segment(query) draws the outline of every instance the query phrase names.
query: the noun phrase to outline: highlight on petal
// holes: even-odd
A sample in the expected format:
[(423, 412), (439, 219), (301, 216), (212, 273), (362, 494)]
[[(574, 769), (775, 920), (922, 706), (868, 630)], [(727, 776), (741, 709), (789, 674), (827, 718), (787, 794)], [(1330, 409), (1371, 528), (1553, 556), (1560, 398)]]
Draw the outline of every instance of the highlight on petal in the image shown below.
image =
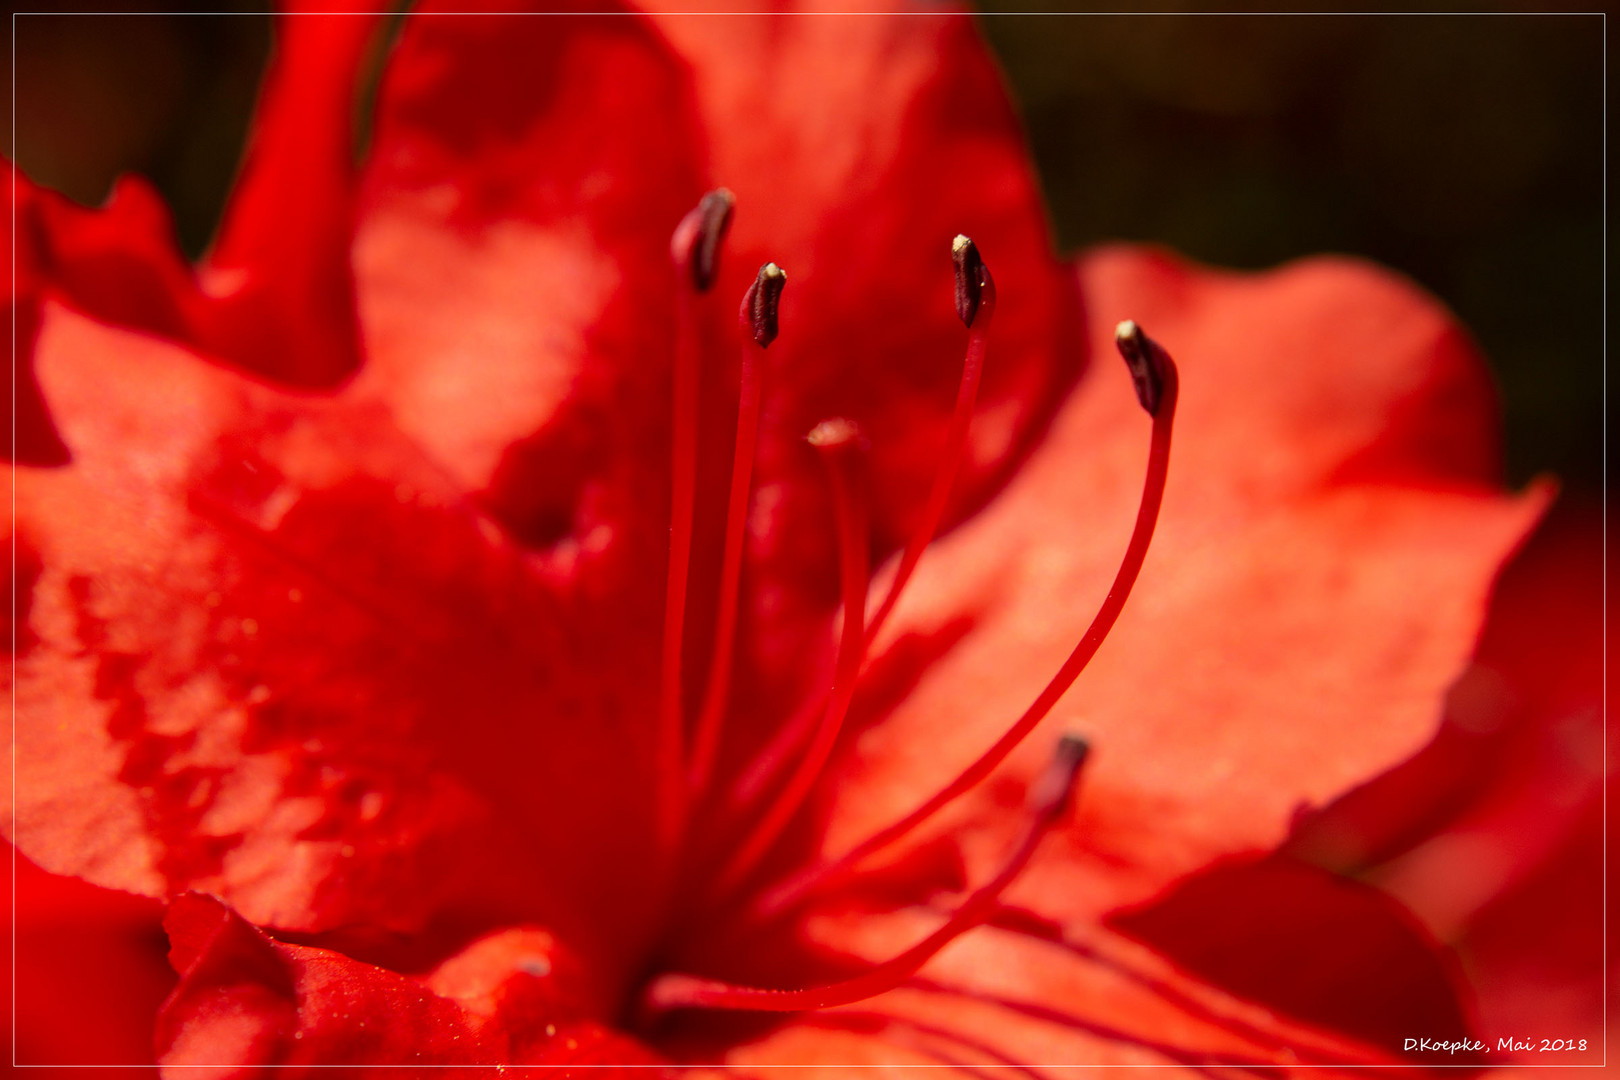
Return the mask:
[[(40, 338), (40, 380), (74, 458), (67, 468), (17, 470), (18, 533), (38, 558), (28, 580), (17, 688), (16, 844), (49, 870), (154, 897), (197, 888), (219, 893), (258, 924), (318, 933), (353, 924), (392, 934), (419, 932), (437, 915), (470, 907), (479, 926), (538, 918), (591, 957), (609, 983), (647, 931), (652, 896), (634, 883), (652, 831), (635, 739), (648, 687), (609, 670), (573, 633), (621, 614), (571, 592), (554, 567), (530, 561), (396, 429), (378, 406), (287, 394), (242, 379), (154, 339), (113, 331), (53, 305)], [(424, 951), (449, 947), (429, 934)]]
[[(593, 514), (624, 515), (636, 495), (649, 503), (645, 517), (666, 500), (667, 477), (645, 460), (665, 438), (675, 311), (668, 247), (671, 232), (708, 187), (685, 72), (657, 36), (633, 15), (508, 14), (469, 18), (427, 7), (406, 22), (380, 86), (374, 138), (364, 177), (355, 257), (369, 354), (366, 388), (387, 402), (405, 430), (528, 545), (546, 549), (590, 534)], [(603, 131), (635, 132), (635, 138), (603, 138)]]

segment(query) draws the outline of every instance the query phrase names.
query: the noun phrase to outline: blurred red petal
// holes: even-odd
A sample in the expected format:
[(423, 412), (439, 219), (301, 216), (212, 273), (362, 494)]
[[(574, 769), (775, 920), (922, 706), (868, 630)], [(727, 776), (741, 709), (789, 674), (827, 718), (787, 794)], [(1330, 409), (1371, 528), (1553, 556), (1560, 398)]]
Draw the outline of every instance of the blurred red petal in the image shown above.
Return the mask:
[(377, 15), (284, 13), (276, 23), (277, 36), (243, 163), (203, 273), (205, 288), (214, 300), (199, 309), (200, 343), (250, 370), (298, 385), (329, 386), (359, 367), (360, 353), (350, 257), (354, 193), (352, 127), (361, 62), (380, 20)]
[[(1601, 1031), (1602, 838), (1599, 823), (1602, 789), (1602, 540), (1596, 508), (1567, 501), (1560, 503), (1501, 574), (1475, 659), (1448, 696), (1445, 722), (1433, 742), (1404, 763), (1302, 821), (1288, 844), (1291, 852), (1337, 870), (1361, 874), (1409, 906), (1433, 933), (1457, 945), (1478, 1003), (1479, 1030), (1489, 1038), (1547, 1028), (1556, 1020), (1595, 1047)], [(1537, 1050), (1517, 1055), (1526, 1063), (1544, 1063)], [(1573, 1064), (1579, 1057), (1566, 1051), (1558, 1060)]]
[[(104, 322), (169, 338), (245, 370), (295, 385), (328, 386), (351, 372), (359, 362), (352, 280), (349, 261), (353, 188), (349, 127), (359, 63), (376, 20), (370, 16), (289, 15), (280, 22), (281, 37), (260, 104), (254, 139), (211, 262), (198, 276), (180, 255), (166, 208), (147, 182), (131, 175), (119, 178), (104, 208), (89, 211), (32, 185), (12, 168), (19, 264), (12, 297), (55, 297)], [(25, 346), (18, 359), (26, 364), (30, 352)]]
[[(1433, 941), (1410, 914), (1376, 889), (1279, 855), (1228, 864), (1197, 874), (1146, 906), (1115, 915), (1110, 921), (1117, 928), (1152, 947), (1198, 977), (1279, 1012), (1354, 1037), (1392, 1053), (1401, 1052), (1408, 1037), (1458, 1041), (1472, 1034), (1458, 996), (1455, 959)], [(1486, 1060), (1478, 1055), (1403, 1053), (1404, 1059), (1475, 1065)]]
[(14, 932), (6, 940), (15, 942), (15, 963), (6, 987), (15, 989), (15, 1064), (19, 1066), (134, 1066), (129, 1075), (155, 1076), (152, 1026), (159, 1006), (175, 982), (165, 958), (161, 905), (150, 899), (93, 886), (77, 879), (47, 873), (14, 852)]

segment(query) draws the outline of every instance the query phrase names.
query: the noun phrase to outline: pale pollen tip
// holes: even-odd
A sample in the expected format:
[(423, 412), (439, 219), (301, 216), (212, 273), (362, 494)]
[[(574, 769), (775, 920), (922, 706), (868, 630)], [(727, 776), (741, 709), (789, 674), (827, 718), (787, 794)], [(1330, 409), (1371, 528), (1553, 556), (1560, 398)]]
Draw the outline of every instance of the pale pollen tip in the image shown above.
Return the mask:
[(991, 276), (974, 241), (964, 234), (957, 234), (952, 243), (952, 258), (955, 274), (955, 304), (958, 316), (967, 328), (971, 329), (983, 306), (994, 304), (994, 288)]
[(1156, 415), (1164, 394), (1166, 358), (1161, 347), (1149, 337), (1133, 319), (1120, 322), (1115, 328), (1115, 345), (1127, 365), (1139, 403), (1150, 415)]
[(817, 448), (833, 448), (849, 444), (861, 438), (859, 428), (854, 422), (846, 418), (836, 417), (822, 421), (806, 435), (806, 441)]
[(785, 270), (773, 262), (767, 262), (760, 269), (754, 282), (745, 294), (740, 315), (745, 329), (761, 348), (767, 347), (778, 335), (778, 310), (781, 296), (786, 280)]

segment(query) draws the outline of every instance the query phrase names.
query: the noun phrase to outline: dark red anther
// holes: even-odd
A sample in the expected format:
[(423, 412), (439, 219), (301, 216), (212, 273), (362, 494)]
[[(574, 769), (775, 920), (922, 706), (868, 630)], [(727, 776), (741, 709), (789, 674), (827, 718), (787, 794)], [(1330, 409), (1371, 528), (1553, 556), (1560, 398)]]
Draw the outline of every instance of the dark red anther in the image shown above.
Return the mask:
[(712, 287), (718, 270), (719, 251), (733, 214), (736, 199), (726, 188), (718, 188), (705, 194), (695, 208), (687, 213), (678, 225), (671, 242), (672, 257), (676, 264), (686, 269), (696, 292), (705, 292)]
[(957, 313), (964, 325), (971, 329), (982, 306), (993, 305), (995, 296), (993, 280), (974, 242), (967, 236), (958, 233), (952, 244), (952, 256), (955, 269), (955, 301)]
[(1028, 809), (1034, 818), (1042, 820), (1055, 819), (1063, 814), (1072, 800), (1078, 776), (1090, 753), (1090, 745), (1083, 737), (1066, 733), (1060, 739), (1052, 760), (1047, 769), (1030, 788), (1027, 798)]
[(1130, 371), (1138, 399), (1150, 416), (1155, 416), (1163, 396), (1167, 355), (1161, 346), (1148, 337), (1133, 320), (1124, 320), (1116, 327), (1115, 342)]
[(778, 310), (780, 299), (786, 280), (785, 272), (774, 262), (767, 262), (760, 269), (755, 280), (744, 296), (740, 317), (746, 330), (761, 348), (767, 347), (778, 335)]

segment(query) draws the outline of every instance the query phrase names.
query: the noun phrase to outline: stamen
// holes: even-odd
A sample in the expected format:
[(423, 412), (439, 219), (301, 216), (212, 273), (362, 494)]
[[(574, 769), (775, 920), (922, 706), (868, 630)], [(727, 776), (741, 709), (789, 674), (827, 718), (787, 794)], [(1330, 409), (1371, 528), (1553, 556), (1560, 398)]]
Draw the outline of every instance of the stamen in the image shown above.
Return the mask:
[(741, 316), (746, 327), (750, 328), (755, 342), (762, 348), (767, 347), (778, 335), (778, 306), (786, 280), (785, 272), (773, 262), (767, 262), (760, 269), (753, 284), (745, 295), (742, 306)]
[(731, 223), (735, 202), (733, 194), (725, 188), (718, 188), (705, 194), (695, 208), (687, 213), (674, 232), (671, 245), (672, 258), (677, 266), (686, 266), (690, 274), (692, 287), (699, 293), (707, 292), (712, 286), (718, 270), (718, 259), (722, 241)]
[(1071, 805), (1082, 766), (1089, 753), (1085, 740), (1065, 735), (1048, 769), (1029, 790), (1029, 807), (1031, 819), (1025, 833), (1000, 872), (971, 895), (943, 926), (913, 947), (857, 977), (826, 986), (799, 990), (777, 990), (740, 986), (678, 973), (661, 976), (649, 985), (643, 999), (644, 1010), (653, 1017), (676, 1008), (702, 1007), (738, 1010), (785, 1011), (826, 1008), (860, 1001), (897, 987), (957, 937), (988, 919), (997, 909), (999, 896), (1026, 866), (1043, 837)]
[(1148, 552), (1163, 497), (1179, 383), (1177, 368), (1167, 353), (1132, 322), (1124, 322), (1116, 333), (1116, 342), (1136, 381), (1139, 364), (1150, 374), (1149, 393), (1144, 394), (1138, 381), (1138, 398), (1153, 417), (1149, 459), (1142, 498), (1133, 532), (1113, 583), (1092, 622), (1062, 667), (1018, 720), (975, 762), (904, 818), (875, 833), (833, 861), (809, 866), (761, 893), (748, 910), (749, 921), (762, 921), (779, 913), (906, 834), (981, 781), (1012, 752), (1047, 715), (1092, 659), (1121, 613)]
[(721, 239), (729, 223), (733, 199), (728, 191), (710, 191), (677, 227), (671, 241), (671, 254), (679, 280), (676, 291), (677, 328), (673, 371), (671, 457), (671, 535), (660, 665), (659, 711), (655, 747), (655, 790), (657, 842), (664, 855), (671, 858), (679, 847), (686, 811), (681, 667), (695, 502), (700, 351), (696, 306), (698, 295), (712, 284)]
[[(883, 599), (867, 625), (865, 643), (868, 650), (872, 646), (938, 528), (967, 447), (967, 436), (981, 380), (989, 330), (996, 304), (995, 284), (972, 239), (959, 234), (952, 243), (952, 257), (956, 270), (956, 304), (958, 313), (970, 331), (954, 413), (925, 505)], [(729, 795), (733, 808), (748, 806), (804, 738), (816, 717), (825, 707), (828, 691), (824, 688), (805, 701), (739, 776)]]
[(996, 307), (995, 284), (973, 241), (964, 235), (957, 235), (951, 249), (956, 270), (956, 300), (958, 314), (970, 332), (956, 404), (943, 450), (923, 512), (904, 552), (888, 592), (868, 626), (866, 642), (869, 647), (876, 638), (941, 521), (967, 445), (967, 436), (983, 369), (989, 327)]
[(767, 788), (770, 782), (785, 766), (791, 755), (807, 737), (818, 717), (823, 714), (830, 694), (829, 684), (823, 680), (819, 687), (806, 697), (790, 717), (738, 775), (727, 795), (729, 811), (739, 812), (751, 805)]
[(861, 436), (853, 422), (841, 418), (822, 422), (806, 438), (819, 452), (828, 469), (834, 505), (840, 557), (843, 624), (829, 703), (814, 737), (799, 760), (795, 771), (719, 873), (711, 895), (724, 895), (753, 869), (803, 803), (829, 758), (851, 701), (863, 656), (865, 598), (868, 587), (868, 526), (866, 504), (856, 489), (855, 459)]
[(1168, 356), (1160, 346), (1146, 335), (1133, 320), (1125, 320), (1118, 324), (1115, 334), (1116, 346), (1127, 363), (1139, 401), (1149, 415), (1156, 415), (1163, 396), (1167, 369), (1172, 366)]
[(979, 307), (984, 298), (982, 290), (989, 289), (989, 299), (993, 310), (994, 296), (993, 283), (974, 242), (964, 234), (958, 234), (952, 241), (952, 256), (955, 267), (955, 296), (957, 312), (964, 325), (972, 329)]
[[(761, 354), (775, 336), (775, 314), (786, 277), (775, 263), (766, 263), (744, 301), (740, 319), (746, 340), (742, 347), (738, 419), (727, 514), (715, 640), (696, 732), (688, 781), (694, 800), (708, 784), (729, 697), (737, 614), (743, 544), (759, 420), (762, 391)], [(770, 335), (761, 341), (754, 317), (757, 295), (770, 291)]]

